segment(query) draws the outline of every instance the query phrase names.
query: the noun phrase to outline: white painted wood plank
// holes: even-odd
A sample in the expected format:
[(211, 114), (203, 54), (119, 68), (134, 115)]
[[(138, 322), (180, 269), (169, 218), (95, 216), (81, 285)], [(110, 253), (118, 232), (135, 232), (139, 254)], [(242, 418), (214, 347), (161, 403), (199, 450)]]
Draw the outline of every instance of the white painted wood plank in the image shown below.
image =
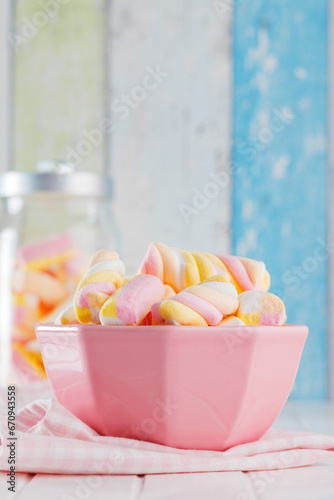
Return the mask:
[[(308, 467), (303, 467), (292, 469), (288, 469), (281, 471), (266, 471), (247, 474), (257, 499), (274, 500), (333, 500), (334, 496), (334, 464), (319, 464)], [(240, 500), (248, 500), (247, 492), (245, 491), (245, 496), (240, 496)]]
[(206, 498), (213, 500), (236, 500), (253, 500), (257, 499), (276, 500), (331, 500), (334, 496), (334, 464), (325, 463), (306, 467), (276, 471), (267, 471), (250, 473), (232, 472), (226, 473), (180, 474), (155, 475), (142, 478), (135, 476), (67, 476), (37, 475), (32, 478), (27, 474), (18, 474), (17, 494), (8, 493), (1, 482), (4, 474), (0, 472), (1, 499), (6, 500), (10, 498), (26, 500), (71, 500), (81, 498), (88, 498), (92, 500), (151, 500), (173, 500), (177, 498), (184, 500), (194, 500)]
[(205, 499), (216, 500), (233, 500), (240, 499), (255, 500), (256, 498), (253, 493), (252, 486), (246, 474), (239, 472), (226, 472), (222, 473), (212, 473), (172, 474), (145, 476), (144, 488), (140, 500), (172, 500), (176, 499), (189, 500), (201, 500)]
[(289, 400), (276, 421), (274, 427), (282, 429), (294, 430), (320, 433), (334, 436), (334, 403), (326, 401), (321, 402), (311, 401), (295, 401)]
[(64, 476), (37, 474), (19, 495), (14, 499), (23, 500), (76, 500), (80, 499), (101, 500), (138, 500), (144, 479), (137, 476), (86, 476), (74, 475)]
[(20, 473), (16, 474), (16, 481), (15, 492), (8, 491), (8, 486), (7, 482), (8, 478), (5, 472), (0, 472), (0, 496), (1, 500), (9, 500), (16, 499), (20, 493), (24, 490), (33, 478), (33, 475), (24, 473)]
[(11, 119), (10, 115), (11, 95), (11, 73), (12, 53), (8, 37), (11, 30), (11, 0), (1, 0), (0, 5), (0, 83), (0, 172), (9, 169), (10, 165), (10, 141)]
[[(230, 146), (231, 80), (230, 32), (231, 8), (226, 9), (225, 15), (219, 17), (211, 2), (199, 2), (195, 0), (143, 0), (140, 5), (128, 0), (113, 0), (110, 15), (111, 50), (110, 55), (110, 103), (114, 128), (111, 138), (112, 172), (116, 181), (115, 204), (116, 219), (120, 228), (123, 245), (122, 257), (128, 264), (128, 273), (135, 272), (150, 240), (160, 240), (174, 246), (218, 252), (229, 250), (230, 197), (229, 156)], [(182, 203), (196, 212), (186, 221), (181, 212)], [(211, 178), (218, 172), (223, 178), (221, 185)], [(153, 78), (158, 66), (163, 75)]]

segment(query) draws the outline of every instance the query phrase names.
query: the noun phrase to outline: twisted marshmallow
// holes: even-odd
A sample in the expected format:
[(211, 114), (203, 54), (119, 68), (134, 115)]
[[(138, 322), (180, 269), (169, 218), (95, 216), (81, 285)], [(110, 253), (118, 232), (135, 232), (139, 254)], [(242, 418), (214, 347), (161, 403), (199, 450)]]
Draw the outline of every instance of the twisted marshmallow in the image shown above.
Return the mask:
[(73, 305), (70, 305), (64, 309), (56, 318), (54, 322), (54, 324), (59, 325), (63, 325), (78, 324), (79, 322), (77, 319), (74, 309)]
[(150, 244), (138, 273), (147, 274), (151, 274), (158, 277), (165, 283), (173, 287), (177, 293), (190, 286), (195, 285), (217, 274), (225, 275), (237, 289), (239, 294), (246, 290), (256, 290), (265, 291), (269, 289), (270, 283), (270, 276), (265, 267), (265, 263), (251, 259), (224, 255), (217, 255), (204, 252), (193, 252), (191, 253), (181, 249), (173, 248), (158, 242), (155, 242)]
[(190, 286), (169, 299), (160, 302), (153, 305), (151, 309), (153, 324), (169, 324), (199, 326), (212, 326), (217, 325), (222, 321), (223, 317), (233, 314), (238, 308), (238, 295), (234, 285), (230, 283), (225, 275), (216, 275), (197, 285)]
[(225, 318), (216, 326), (245, 326), (245, 324), (242, 320), (235, 316), (229, 316)]
[(100, 316), (100, 320), (103, 325), (138, 325), (142, 323), (150, 311), (153, 304), (163, 298), (165, 293), (165, 287), (159, 278), (149, 275), (138, 275), (129, 280), (114, 293), (111, 296), (104, 304), (101, 309)]
[(168, 247), (166, 244), (156, 242), (150, 244), (143, 262), (140, 267), (139, 273), (153, 275), (157, 277), (164, 283), (172, 287), (177, 293), (189, 286), (197, 284), (201, 281), (197, 264), (195, 259), (190, 253), (180, 249)]
[(74, 308), (77, 319), (81, 323), (91, 323), (100, 324), (100, 311), (103, 305), (106, 301), (116, 290), (122, 283), (122, 276), (125, 271), (123, 262), (119, 258), (118, 254), (115, 251), (101, 250), (94, 255), (90, 262), (88, 270), (78, 285), (74, 301)]

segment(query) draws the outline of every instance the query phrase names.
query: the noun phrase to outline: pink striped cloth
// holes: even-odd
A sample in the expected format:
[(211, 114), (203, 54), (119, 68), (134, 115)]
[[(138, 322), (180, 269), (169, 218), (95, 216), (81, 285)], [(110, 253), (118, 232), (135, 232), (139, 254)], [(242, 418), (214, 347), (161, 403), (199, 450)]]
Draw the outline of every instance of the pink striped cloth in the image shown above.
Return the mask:
[[(252, 471), (289, 468), (303, 466), (334, 458), (334, 437), (310, 433), (272, 429), (259, 441), (235, 447), (223, 452), (184, 450), (170, 448), (150, 443), (121, 438), (105, 437), (99, 435), (69, 412), (54, 399), (36, 401), (26, 406), (19, 411), (16, 418), (16, 453), (17, 459), (16, 472), (72, 474), (142, 474), (219, 471)], [(7, 419), (1, 416), (0, 470), (8, 471), (8, 434)]]

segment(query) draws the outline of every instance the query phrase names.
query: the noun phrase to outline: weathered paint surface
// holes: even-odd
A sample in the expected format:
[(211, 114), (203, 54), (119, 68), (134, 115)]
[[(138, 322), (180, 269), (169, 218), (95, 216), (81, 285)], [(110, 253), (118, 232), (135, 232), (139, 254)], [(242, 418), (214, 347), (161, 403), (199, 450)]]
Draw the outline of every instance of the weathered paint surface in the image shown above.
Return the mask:
[[(229, 249), (230, 193), (229, 159), (230, 143), (231, 80), (230, 31), (231, 6), (220, 16), (211, 2), (161, 0), (157, 2), (145, 0), (138, 6), (130, 0), (113, 0), (110, 23), (111, 36), (110, 69), (112, 117), (115, 129), (111, 136), (111, 149), (112, 169), (116, 184), (115, 214), (121, 233), (124, 260), (129, 263), (130, 273), (135, 271), (150, 240), (161, 240), (169, 244), (186, 248), (225, 251)], [(163, 74), (160, 78), (147, 78), (158, 66)], [(219, 183), (212, 178), (217, 171), (223, 180)], [(130, 96), (130, 104), (123, 103)]]
[(10, 139), (10, 126), (9, 126), (11, 118), (11, 70), (11, 62), (9, 41), (7, 35), (10, 29), (11, 23), (11, 11), (10, 0), (2, 0), (0, 3), (0, 76), (1, 74), (0, 83), (0, 172), (9, 169), (10, 163), (10, 152), (11, 148)]
[(105, 93), (106, 0), (73, 0), (58, 2), (42, 2), (38, 0), (16, 0), (15, 5), (14, 16), (14, 26), (10, 37), (14, 52), (13, 125), (13, 142), (14, 169), (34, 171), (37, 161), (45, 159), (67, 159), (73, 162), (77, 169), (101, 171), (104, 166), (105, 144), (98, 134), (91, 132), (98, 130), (105, 113), (106, 91)]
[(234, 18), (234, 130), (233, 163), (242, 168), (233, 185), (233, 249), (236, 253), (265, 260), (272, 275), (272, 289), (285, 299), (289, 322), (309, 325), (310, 332), (293, 392), (295, 398), (323, 398), (327, 396), (328, 371), (327, 348), (327, 319), (328, 313), (327, 294), (328, 268), (326, 244), (327, 236), (327, 175), (326, 158), (327, 136), (326, 116), (327, 96), (327, 0), (266, 1), (262, 0), (238, 1)]
[[(236, 0), (234, 9), (233, 58), (230, 53), (232, 1), (199, 2), (195, 0), (167, 1), (143, 0), (140, 5), (128, 0), (69, 0), (50, 16), (45, 26), (35, 28), (34, 19), (40, 20), (41, 4), (38, 0), (16, 0), (13, 33), (26, 39), (17, 46), (14, 56), (13, 121), (13, 152), (15, 169), (34, 170), (37, 161), (46, 158), (66, 158), (70, 146), (80, 157), (72, 157), (76, 168), (100, 171), (106, 165), (111, 169), (116, 183), (114, 210), (122, 244), (122, 257), (129, 263), (128, 272), (134, 272), (149, 241), (155, 239), (187, 248), (230, 251), (230, 191), (233, 184), (233, 252), (265, 260), (272, 275), (272, 287), (286, 302), (289, 322), (309, 324), (310, 334), (293, 393), (295, 397), (324, 397), (327, 393), (327, 285), (328, 263), (319, 241), (326, 241), (326, 146), (327, 0), (281, 0)], [(234, 63), (233, 162), (230, 170), (229, 152), (231, 145), (231, 67)], [(102, 120), (111, 116), (114, 128), (101, 132)], [(159, 81), (151, 75), (157, 65), (164, 74)], [(107, 22), (111, 38), (106, 40)], [(109, 95), (105, 93), (107, 75)]]

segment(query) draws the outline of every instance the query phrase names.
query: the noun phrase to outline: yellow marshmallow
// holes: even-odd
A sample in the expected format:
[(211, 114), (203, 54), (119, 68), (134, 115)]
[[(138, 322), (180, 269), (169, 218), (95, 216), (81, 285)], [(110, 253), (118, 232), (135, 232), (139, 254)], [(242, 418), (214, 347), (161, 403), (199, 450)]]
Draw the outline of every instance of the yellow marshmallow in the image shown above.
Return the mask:
[(260, 325), (261, 318), (261, 314), (257, 312), (253, 313), (241, 314), (243, 313), (238, 312), (237, 315), (237, 317), (247, 325)]
[(178, 323), (182, 325), (197, 326), (208, 326), (208, 324), (202, 316), (195, 311), (181, 303), (171, 300), (164, 300), (158, 307), (161, 315), (165, 321), (172, 321)]

